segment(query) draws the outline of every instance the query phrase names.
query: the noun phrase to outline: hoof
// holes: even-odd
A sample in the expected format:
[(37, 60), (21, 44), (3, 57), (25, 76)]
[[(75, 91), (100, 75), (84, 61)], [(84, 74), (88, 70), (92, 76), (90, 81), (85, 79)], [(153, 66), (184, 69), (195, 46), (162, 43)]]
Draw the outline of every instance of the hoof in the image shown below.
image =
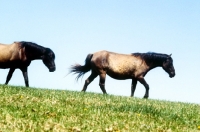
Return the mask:
[(142, 98), (147, 99), (148, 99), (148, 96), (145, 96)]

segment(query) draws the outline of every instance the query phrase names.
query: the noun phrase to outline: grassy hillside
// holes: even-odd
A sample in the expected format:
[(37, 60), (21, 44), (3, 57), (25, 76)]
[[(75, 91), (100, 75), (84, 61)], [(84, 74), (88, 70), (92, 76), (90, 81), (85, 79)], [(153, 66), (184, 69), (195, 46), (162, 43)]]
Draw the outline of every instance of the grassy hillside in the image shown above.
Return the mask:
[(111, 132), (136, 132), (140, 131), (145, 132), (169, 132), (173, 131), (178, 132), (189, 131), (187, 132), (200, 131), (197, 127), (200, 127), (200, 105), (194, 104), (183, 103), (141, 99), (126, 97), (108, 95), (89, 93), (75, 92), (71, 91), (53, 90), (30, 88), (7, 86), (0, 85), (0, 131), (4, 132), (9, 131), (48, 131), (72, 131), (77, 132), (81, 131), (86, 132), (100, 132), (104, 131)]

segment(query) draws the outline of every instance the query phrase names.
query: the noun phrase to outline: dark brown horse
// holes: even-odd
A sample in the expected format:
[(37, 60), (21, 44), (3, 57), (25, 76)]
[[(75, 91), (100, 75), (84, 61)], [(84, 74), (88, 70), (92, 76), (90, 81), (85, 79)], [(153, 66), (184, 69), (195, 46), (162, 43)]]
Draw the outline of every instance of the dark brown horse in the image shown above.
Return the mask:
[(43, 47), (34, 43), (22, 41), (23, 42), (15, 42), (11, 44), (8, 45), (4, 44), (0, 44), (0, 68), (4, 69), (9, 68), (10, 68), (5, 84), (7, 85), (11, 78), (14, 71), (18, 68), (22, 71), (24, 78), (26, 87), (29, 87), (28, 77), (27, 73), (27, 69), (30, 64), (32, 60), (40, 59), (44, 61), (43, 62), (48, 68), (50, 72), (54, 72), (56, 68), (54, 61), (55, 57), (55, 55), (53, 51), (51, 49)]
[(90, 76), (86, 79), (82, 91), (86, 91), (88, 85), (99, 75), (100, 78), (99, 85), (103, 93), (106, 94), (105, 86), (105, 82), (106, 74), (115, 79), (123, 80), (126, 79), (132, 79), (131, 92), (131, 98), (134, 94), (134, 93), (136, 86), (138, 80), (141, 84), (143, 84), (146, 89), (145, 93), (144, 98), (148, 98), (149, 96), (149, 86), (146, 82), (144, 78), (144, 77), (147, 73), (147, 72), (156, 67), (161, 67), (168, 73), (171, 78), (175, 76), (175, 70), (173, 66), (173, 61), (170, 55), (155, 53), (142, 53), (124, 54), (120, 54), (107, 51), (100, 51), (92, 54), (88, 54), (85, 61), (85, 65), (83, 66), (82, 66), (78, 64), (72, 66), (70, 72), (71, 73), (79, 74), (78, 75), (76, 79), (78, 79), (77, 80), (87, 72), (91, 70), (92, 71)]

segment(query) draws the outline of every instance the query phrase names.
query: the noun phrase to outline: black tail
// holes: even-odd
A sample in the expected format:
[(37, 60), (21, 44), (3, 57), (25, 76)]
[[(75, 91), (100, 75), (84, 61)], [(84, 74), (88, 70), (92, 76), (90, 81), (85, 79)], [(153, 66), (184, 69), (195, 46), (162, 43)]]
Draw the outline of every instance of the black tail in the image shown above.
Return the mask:
[(90, 63), (91, 59), (93, 56), (93, 54), (88, 54), (85, 60), (85, 64), (86, 65), (82, 66), (79, 64), (72, 65), (70, 69), (70, 73), (78, 74), (78, 76), (76, 78), (77, 81), (79, 81), (77, 80), (87, 72), (90, 71), (91, 67)]

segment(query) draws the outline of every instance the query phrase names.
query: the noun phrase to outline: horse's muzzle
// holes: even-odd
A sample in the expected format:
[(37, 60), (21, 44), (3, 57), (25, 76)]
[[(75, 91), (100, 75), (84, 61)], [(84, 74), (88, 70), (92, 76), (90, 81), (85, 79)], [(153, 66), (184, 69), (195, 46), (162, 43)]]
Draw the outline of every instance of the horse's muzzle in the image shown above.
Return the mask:
[(175, 76), (175, 73), (171, 73), (169, 77), (172, 78)]
[(53, 67), (49, 69), (49, 72), (53, 72), (57, 69), (54, 67)]

